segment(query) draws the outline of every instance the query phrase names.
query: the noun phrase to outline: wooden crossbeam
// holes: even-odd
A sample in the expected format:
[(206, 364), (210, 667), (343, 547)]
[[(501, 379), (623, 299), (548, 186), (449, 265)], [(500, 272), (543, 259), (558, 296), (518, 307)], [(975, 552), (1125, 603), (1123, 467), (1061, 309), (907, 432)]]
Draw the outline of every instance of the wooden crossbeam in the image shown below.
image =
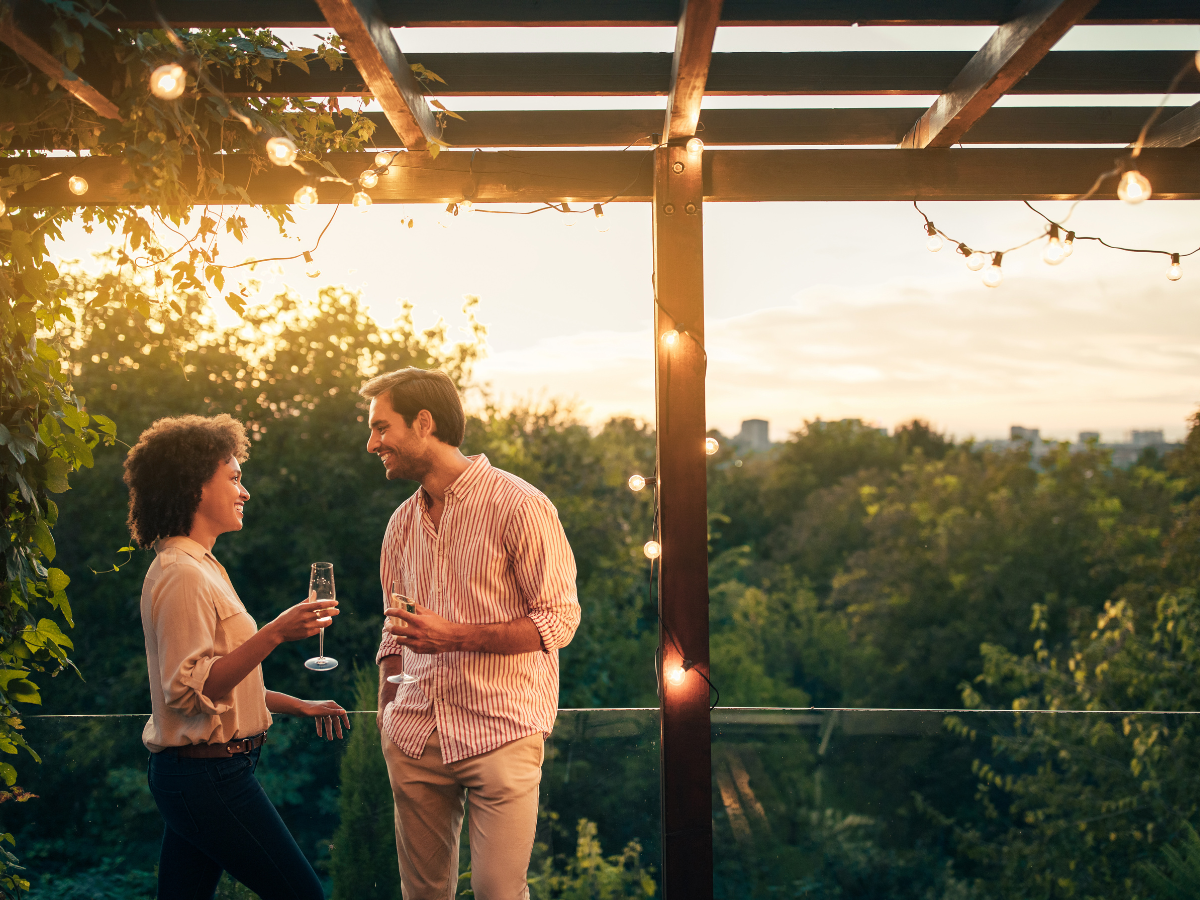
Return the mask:
[[(385, 22), (392, 27), (605, 26), (669, 26), (677, 23), (679, 9), (678, 0), (505, 0), (440, 0), (436, 3), (416, 4), (408, 0), (378, 0)], [(1012, 0), (818, 0), (725, 0), (722, 25), (806, 25), (810, 26), (891, 25), (997, 25), (1011, 17)], [(180, 27), (324, 27), (325, 21), (315, 0), (122, 0), (105, 20), (109, 25), (156, 28), (155, 7), (173, 24)], [(1200, 8), (1191, 0), (1101, 0), (1085, 21), (1100, 24), (1200, 24)]]
[(1145, 147), (1158, 148), (1185, 147), (1200, 140), (1200, 102), (1176, 114), (1151, 131), (1144, 144)]
[(722, 0), (682, 0), (682, 9), (677, 26), (665, 120), (661, 133), (664, 142), (695, 136), (711, 60), (713, 44), (722, 9)]
[(1096, 5), (1097, 0), (1026, 0), (1019, 8), (1017, 17), (999, 27), (947, 88), (913, 126), (898, 145), (902, 148), (952, 147), (1009, 90), (1046, 56), (1061, 37)]
[[(969, 51), (865, 52), (713, 53), (705, 90), (706, 95), (875, 94), (941, 94), (973, 56)], [(423, 64), (448, 82), (438, 90), (441, 96), (504, 95), (666, 95), (671, 85), (672, 53), (555, 53), (407, 54), (408, 62)], [(1193, 55), (1190, 51), (1059, 51), (1050, 53), (1008, 92), (1016, 95), (1160, 93)], [(229, 96), (358, 96), (368, 92), (364, 76), (350, 63), (333, 72), (321, 61), (310, 63), (311, 75), (289, 66), (258, 90), (244, 81), (227, 80), (222, 87)], [(1200, 92), (1200, 73), (1193, 69), (1180, 85), (1180, 92)]]
[[(974, 201), (1063, 200), (1084, 196), (1097, 174), (1112, 168), (1113, 149), (1001, 149), (989, 148), (905, 153), (894, 150), (716, 150), (704, 152), (704, 202), (815, 201), (910, 201), (914, 199)], [(471, 196), (479, 203), (649, 201), (654, 193), (650, 151), (559, 151), (475, 153), (447, 150), (434, 159), (423, 153), (400, 154), (371, 194), (376, 203), (443, 203)], [(146, 201), (126, 187), (132, 175), (122, 158), (44, 158), (35, 165), (42, 176), (58, 173), (84, 175), (91, 188), (82, 199), (69, 193), (65, 178), (54, 178), (8, 197), (9, 206), (58, 206), (134, 204)], [(1200, 147), (1146, 150), (1138, 160), (1139, 169), (1151, 180), (1156, 199), (1200, 199)], [(287, 204), (306, 178), (291, 169), (272, 168), (255, 173), (251, 158), (237, 154), (207, 160), (214, 167), (222, 163), (227, 180), (246, 186), (254, 203)], [(373, 164), (373, 154), (330, 154), (328, 160), (349, 180)], [(322, 203), (348, 202), (351, 188), (335, 185), (320, 186)], [(1114, 178), (1094, 194), (1094, 199), (1116, 199)], [(181, 177), (187, 184), (196, 178), (195, 162), (183, 165)], [(213, 204), (242, 202), (232, 194), (207, 200)]]
[[(49, 28), (49, 21), (44, 18), (48, 8), (38, 4), (36, 8), (14, 9), (13, 5), (0, 0), (0, 41), (7, 45), (25, 61), (56, 81), (75, 98), (89, 107), (103, 118), (121, 120), (119, 109), (113, 102), (77, 74), (68, 69), (44, 47), (34, 35)], [(38, 14), (36, 21), (30, 19), (34, 13)]]
[(379, 101), (388, 120), (405, 147), (411, 150), (426, 150), (430, 142), (440, 139), (440, 129), (405, 58), (380, 12), (376, 0), (317, 0), (326, 20), (339, 34), (371, 94)]

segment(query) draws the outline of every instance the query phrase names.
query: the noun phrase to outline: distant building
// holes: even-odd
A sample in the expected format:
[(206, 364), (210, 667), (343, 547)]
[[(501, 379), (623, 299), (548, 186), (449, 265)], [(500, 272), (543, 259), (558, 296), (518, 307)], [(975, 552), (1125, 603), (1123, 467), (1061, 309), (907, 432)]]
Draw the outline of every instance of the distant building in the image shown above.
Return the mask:
[(1165, 444), (1163, 430), (1158, 430), (1132, 431), (1130, 443), (1135, 446), (1142, 447), (1159, 446)]
[(1091, 442), (1099, 443), (1100, 439), (1100, 433), (1092, 431), (1083, 431), (1078, 433), (1078, 443), (1081, 445), (1086, 445)]
[[(1166, 443), (1163, 430), (1134, 430), (1129, 433), (1129, 439), (1124, 442), (1108, 444), (1100, 442), (1101, 434), (1095, 431), (1082, 431), (1078, 433), (1078, 441), (1069, 445), (1071, 452), (1082, 452), (1094, 448), (1111, 452), (1114, 466), (1121, 468), (1132, 466), (1146, 449), (1154, 449), (1160, 454), (1183, 447), (1181, 443)], [(1010, 427), (1010, 440), (979, 441), (977, 446), (999, 451), (1022, 449), (1028, 450), (1035, 465), (1061, 442), (1053, 440), (1043, 440), (1040, 435), (1040, 429), (1014, 425)]]
[(1040, 429), (1036, 428), (1028, 428), (1021, 426), (1014, 425), (1010, 427), (1010, 441), (1028, 441), (1036, 445), (1041, 442), (1040, 435)]
[(770, 449), (771, 445), (769, 434), (769, 421), (760, 419), (750, 419), (742, 421), (740, 433), (733, 438), (733, 442), (737, 448), (743, 452), (751, 451), (764, 452)]

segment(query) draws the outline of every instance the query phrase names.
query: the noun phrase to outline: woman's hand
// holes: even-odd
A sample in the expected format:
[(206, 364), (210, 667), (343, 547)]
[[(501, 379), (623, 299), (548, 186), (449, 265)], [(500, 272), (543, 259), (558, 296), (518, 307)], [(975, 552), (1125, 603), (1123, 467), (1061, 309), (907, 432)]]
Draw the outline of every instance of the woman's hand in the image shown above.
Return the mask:
[(343, 725), (347, 732), (350, 726), (347, 712), (339, 704), (332, 700), (321, 701), (300, 701), (300, 708), (297, 714), (314, 718), (317, 736), (331, 741), (335, 736), (339, 739), (343, 737)]
[(339, 615), (337, 600), (329, 599), (317, 600), (314, 592), (309, 595), (308, 599), (286, 610), (262, 630), (270, 630), (279, 643), (306, 639), (316, 635), (321, 628), (329, 626), (333, 617)]

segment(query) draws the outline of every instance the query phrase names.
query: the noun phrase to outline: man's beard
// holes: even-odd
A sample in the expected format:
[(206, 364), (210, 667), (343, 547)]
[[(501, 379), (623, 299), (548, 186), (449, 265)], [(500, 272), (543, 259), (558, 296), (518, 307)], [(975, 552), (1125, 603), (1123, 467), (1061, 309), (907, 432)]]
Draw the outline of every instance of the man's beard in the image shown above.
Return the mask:
[(385, 471), (387, 480), (406, 480), (422, 482), (424, 478), (432, 469), (432, 463), (425, 458), (402, 457), (392, 450), (392, 467), (385, 467)]

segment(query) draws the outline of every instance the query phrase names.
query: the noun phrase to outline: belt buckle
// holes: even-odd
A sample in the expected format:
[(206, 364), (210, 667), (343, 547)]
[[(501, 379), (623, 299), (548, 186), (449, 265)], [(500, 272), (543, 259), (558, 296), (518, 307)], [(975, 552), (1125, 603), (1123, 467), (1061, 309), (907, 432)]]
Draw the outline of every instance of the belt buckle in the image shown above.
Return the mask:
[[(240, 740), (226, 745), (226, 750), (228, 754), (232, 756), (236, 753), (240, 753), (249, 754), (253, 749), (252, 742), (252, 738), (244, 738)], [(235, 745), (241, 745), (241, 749), (235, 749)]]

